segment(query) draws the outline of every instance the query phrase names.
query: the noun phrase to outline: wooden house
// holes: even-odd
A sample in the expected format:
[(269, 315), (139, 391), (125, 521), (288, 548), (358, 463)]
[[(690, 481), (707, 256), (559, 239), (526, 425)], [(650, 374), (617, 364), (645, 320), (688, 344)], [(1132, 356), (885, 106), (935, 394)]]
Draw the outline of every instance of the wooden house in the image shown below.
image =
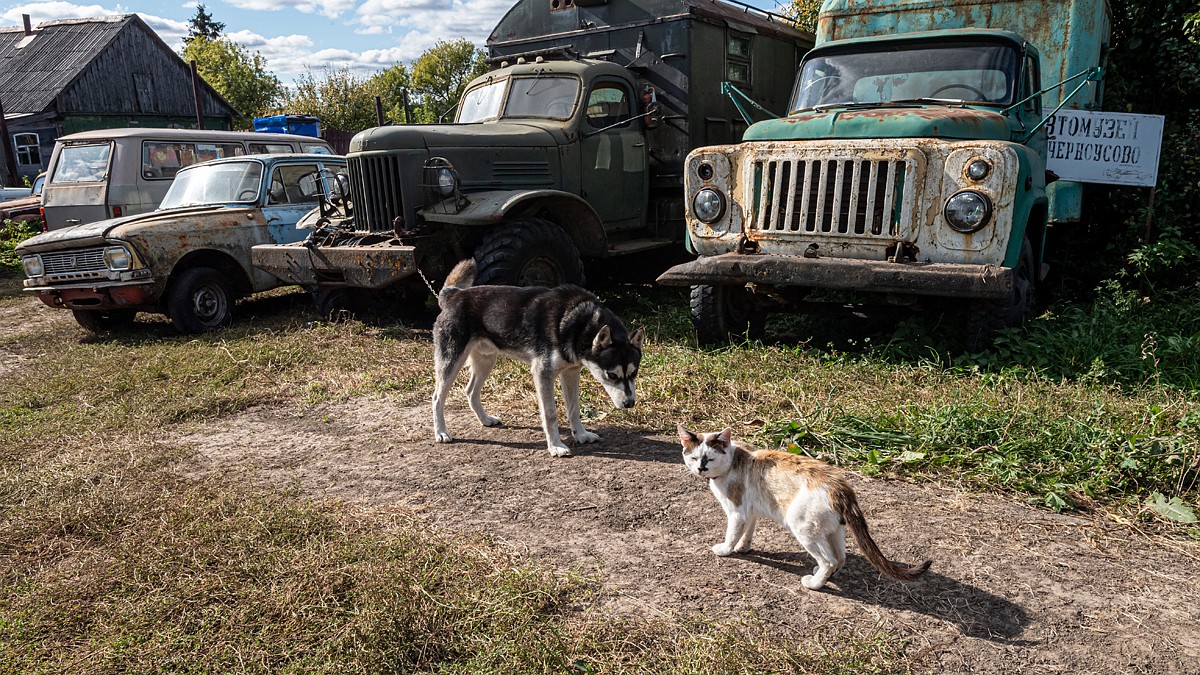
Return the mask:
[(209, 85), (201, 80), (198, 93), (193, 89), (190, 66), (163, 41), (139, 16), (131, 15), (49, 21), (33, 27), (26, 15), (22, 27), (0, 27), (0, 100), (8, 142), (0, 143), (0, 181), (9, 180), (7, 152), (12, 152), (19, 175), (31, 178), (47, 166), (56, 137), (80, 131), (124, 127), (156, 127), (197, 128), (196, 101), (197, 93), (203, 110), (203, 128), (230, 130), (237, 111)]

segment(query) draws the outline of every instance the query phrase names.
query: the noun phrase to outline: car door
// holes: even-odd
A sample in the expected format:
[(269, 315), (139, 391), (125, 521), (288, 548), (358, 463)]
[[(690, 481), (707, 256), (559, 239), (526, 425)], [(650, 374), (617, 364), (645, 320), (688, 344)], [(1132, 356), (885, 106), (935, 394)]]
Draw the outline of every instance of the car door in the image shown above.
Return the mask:
[(627, 82), (614, 78), (594, 80), (589, 89), (582, 126), (581, 174), (584, 197), (596, 211), (609, 231), (637, 228), (644, 223), (647, 187), (646, 146), (642, 122), (635, 119), (635, 102)]
[(267, 224), (268, 241), (260, 243), (287, 244), (302, 240), (307, 234), (307, 230), (297, 230), (296, 224), (303, 215), (319, 205), (319, 199), (325, 187), (321, 174), (322, 162), (311, 161), (276, 163), (268, 176), (266, 202), (262, 210)]

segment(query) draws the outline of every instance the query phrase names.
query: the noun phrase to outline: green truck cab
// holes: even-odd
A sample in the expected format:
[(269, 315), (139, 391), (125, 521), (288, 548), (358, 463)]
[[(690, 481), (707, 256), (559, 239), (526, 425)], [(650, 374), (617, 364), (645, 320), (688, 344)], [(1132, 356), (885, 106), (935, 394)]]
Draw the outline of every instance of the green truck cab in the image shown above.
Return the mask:
[(787, 116), (750, 126), (741, 144), (699, 148), (688, 155), (685, 174), (689, 243), (698, 260), (673, 267), (658, 278), (661, 284), (691, 286), (693, 322), (702, 345), (722, 342), (735, 335), (760, 332), (766, 312), (812, 310), (814, 290), (870, 294), (894, 304), (918, 306), (927, 298), (957, 298), (966, 301), (969, 348), (979, 348), (1001, 327), (1020, 324), (1033, 307), (1036, 288), (1046, 269), (1042, 262), (1048, 226), (1080, 219), (1079, 185), (1057, 181), (1046, 170), (1044, 120), (1060, 107), (1080, 108), (1099, 103), (1099, 64), (1110, 30), (1105, 0), (1012, 1), (906, 0), (827, 0), (820, 11), (817, 46), (806, 55), (795, 82)]
[(301, 245), (254, 247), (254, 264), (283, 280), (312, 289), (322, 314), (370, 295), (365, 289), (429, 297), (422, 277), (436, 285), (459, 259), (475, 256), (479, 283), (532, 284), (584, 283), (584, 261), (597, 262), (616, 272), (644, 272), (627, 255), (643, 251), (659, 262), (654, 275), (684, 253), (683, 164), (688, 151), (704, 144), (736, 142), (746, 127), (732, 102), (720, 93), (721, 82), (732, 78), (779, 109), (786, 104), (795, 70), (813, 37), (782, 17), (735, 3), (710, 0), (519, 0), (500, 21), (487, 42), (492, 70), (468, 84), (450, 124), (384, 126), (365, 130), (353, 137), (348, 154), (349, 184), (341, 208), (328, 208), (310, 237)]

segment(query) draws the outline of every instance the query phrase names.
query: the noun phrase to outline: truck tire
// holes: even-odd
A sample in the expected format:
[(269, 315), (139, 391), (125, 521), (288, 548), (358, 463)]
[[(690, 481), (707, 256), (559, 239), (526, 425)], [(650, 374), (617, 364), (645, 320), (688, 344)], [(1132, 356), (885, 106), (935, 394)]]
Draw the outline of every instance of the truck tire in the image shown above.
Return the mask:
[(230, 284), (217, 270), (206, 267), (193, 267), (177, 274), (167, 295), (166, 306), (167, 313), (177, 330), (186, 334), (214, 331), (228, 325), (232, 319), (235, 298)]
[(1014, 273), (1013, 291), (1010, 297), (1003, 300), (978, 300), (970, 304), (967, 320), (967, 349), (971, 352), (981, 351), (990, 346), (997, 332), (1006, 327), (1021, 326), (1032, 313), (1036, 305), (1037, 279), (1035, 262), (1031, 244), (1026, 237), (1022, 243), (1021, 251)]
[(562, 284), (584, 285), (585, 280), (584, 269), (578, 250), (564, 230), (553, 223), (542, 219), (528, 218), (511, 222), (492, 231), (475, 251), (476, 283), (480, 285), (555, 286)]
[(743, 288), (731, 285), (697, 285), (691, 287), (690, 298), (691, 315), (698, 343), (702, 347), (720, 346), (739, 339), (760, 340), (764, 334), (766, 313), (754, 308), (750, 294)]
[(73, 317), (81, 327), (95, 334), (118, 331), (125, 329), (132, 325), (137, 314), (136, 310), (110, 310), (102, 311), (80, 310), (72, 310)]
[(362, 310), (362, 304), (358, 295), (369, 291), (362, 289), (343, 287), (335, 288), (316, 288), (312, 290), (312, 295), (316, 309), (322, 320), (338, 323), (356, 319)]

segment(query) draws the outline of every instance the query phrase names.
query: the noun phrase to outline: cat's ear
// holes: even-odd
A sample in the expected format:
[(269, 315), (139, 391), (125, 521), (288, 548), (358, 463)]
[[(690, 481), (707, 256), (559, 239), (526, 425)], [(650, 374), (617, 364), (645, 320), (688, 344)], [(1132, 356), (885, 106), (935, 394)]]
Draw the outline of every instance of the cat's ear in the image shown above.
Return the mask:
[(641, 351), (644, 341), (645, 333), (644, 327), (639, 327), (630, 340), (631, 345)]
[(731, 438), (732, 432), (731, 428), (727, 427), (722, 430), (718, 436), (718, 440), (723, 446), (728, 447), (731, 443)]
[(700, 441), (699, 437), (694, 433), (687, 429), (682, 424), (678, 424), (677, 429), (681, 443), (684, 447), (689, 448), (696, 446)]
[(608, 325), (604, 325), (595, 336), (592, 347), (593, 351), (601, 351), (607, 348), (611, 345), (611, 332)]

